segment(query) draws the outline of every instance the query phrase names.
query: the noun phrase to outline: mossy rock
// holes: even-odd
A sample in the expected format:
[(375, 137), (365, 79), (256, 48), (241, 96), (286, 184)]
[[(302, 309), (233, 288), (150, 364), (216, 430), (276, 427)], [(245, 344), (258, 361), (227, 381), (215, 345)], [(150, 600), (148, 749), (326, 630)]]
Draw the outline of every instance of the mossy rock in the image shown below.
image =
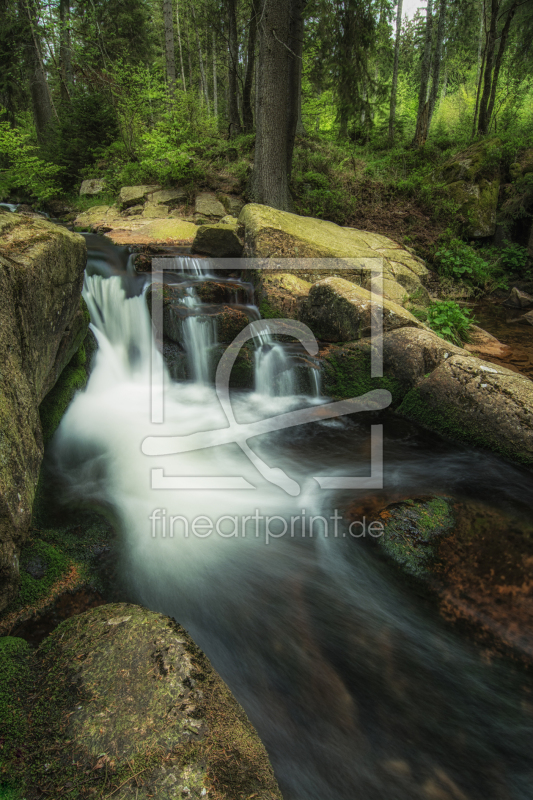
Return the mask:
[(424, 580), (430, 577), (437, 555), (437, 548), (439, 537), (445, 536), (452, 532), (455, 523), (452, 502), (449, 498), (441, 497), (417, 499), (389, 505), (380, 516), (385, 521), (383, 535), (376, 539), (382, 549), (402, 571), (411, 577)]
[(193, 252), (221, 258), (240, 257), (243, 251), (243, 245), (238, 236), (236, 220), (234, 220), (235, 224), (222, 223), (210, 225), (200, 225), (197, 230), (192, 247)]
[(274, 272), (264, 273), (258, 272), (259, 281), (255, 289), (259, 308), (262, 318), (267, 319), (275, 318), (298, 319), (303, 303), (308, 296), (312, 285), (311, 283), (291, 273), (284, 273)]
[(63, 622), (43, 643), (36, 654), (35, 695), (26, 699), (26, 711), (31, 722), (31, 735), (26, 739), (24, 758), (9, 766), (24, 785), (29, 800), (44, 790), (50, 797), (60, 796), (64, 790), (142, 800), (153, 797), (163, 800), (183, 797), (222, 800), (244, 800), (253, 796), (261, 800), (282, 800), (266, 751), (244, 712), (206, 658), (183, 629), (169, 618), (129, 604), (105, 605)]
[(0, 748), (0, 797), (4, 797), (2, 785), (2, 781), (13, 777), (10, 766), (13, 760), (17, 761), (27, 745), (28, 723), (24, 708), (23, 700), (30, 690), (32, 673), (32, 649), (24, 639), (4, 635), (0, 640), (0, 712), (2, 744)]
[(243, 312), (225, 305), (221, 311), (216, 314), (216, 320), (217, 338), (220, 343), (231, 343), (241, 331), (248, 326), (249, 322), (247, 315)]
[(368, 340), (360, 343), (353, 343), (329, 348), (321, 355), (322, 369), (322, 387), (323, 393), (336, 399), (346, 399), (358, 397), (376, 389), (385, 389), (391, 393), (393, 405), (399, 403), (404, 395), (404, 391), (400, 380), (393, 375), (386, 375), (380, 378), (371, 378), (372, 350), (372, 343)]
[[(77, 392), (85, 387), (87, 380), (89, 361), (87, 357), (86, 347), (82, 345), (64, 369), (52, 390), (48, 393), (40, 405), (39, 410), (43, 434), (43, 439), (45, 443), (49, 441), (57, 429), (64, 414)], [(94, 352), (94, 338), (91, 333), (89, 341), (91, 351)]]

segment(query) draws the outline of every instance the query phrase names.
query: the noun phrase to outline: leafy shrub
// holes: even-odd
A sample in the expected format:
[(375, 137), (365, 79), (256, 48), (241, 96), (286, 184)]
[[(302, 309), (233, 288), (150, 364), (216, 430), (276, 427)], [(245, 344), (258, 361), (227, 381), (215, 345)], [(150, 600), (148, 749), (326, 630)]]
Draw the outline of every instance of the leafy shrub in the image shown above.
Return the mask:
[(437, 301), (430, 304), (427, 310), (427, 323), (439, 336), (459, 345), (469, 340), (469, 329), (476, 321), (468, 309), (463, 309), (454, 301), (449, 300), (447, 301)]
[(511, 273), (523, 273), (526, 267), (528, 260), (528, 252), (527, 248), (515, 243), (506, 243), (502, 249), (500, 254), (499, 261), (502, 268)]
[(34, 198), (41, 202), (48, 200), (59, 192), (58, 179), (61, 172), (61, 168), (42, 159), (38, 147), (32, 140), (31, 134), (19, 128), (11, 128), (7, 122), (0, 122), (0, 195), (4, 198), (8, 197), (10, 193), (15, 192), (25, 194), (29, 198)]
[(503, 288), (507, 285), (500, 266), (496, 262), (485, 259), (479, 251), (459, 239), (453, 238), (436, 252), (435, 258), (442, 276), (464, 282), (471, 286), (487, 290), (493, 290), (497, 288)]

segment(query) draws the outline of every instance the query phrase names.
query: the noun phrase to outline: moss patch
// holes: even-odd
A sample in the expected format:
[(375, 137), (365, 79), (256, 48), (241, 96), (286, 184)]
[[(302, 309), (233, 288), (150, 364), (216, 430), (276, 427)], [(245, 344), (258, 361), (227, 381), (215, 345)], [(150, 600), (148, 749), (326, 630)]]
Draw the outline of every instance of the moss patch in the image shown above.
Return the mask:
[(85, 386), (87, 378), (87, 357), (85, 346), (82, 345), (62, 372), (55, 385), (42, 402), (39, 408), (39, 413), (42, 425), (43, 437), (45, 443), (49, 441), (58, 427), (61, 419), (77, 391)]
[(393, 405), (401, 401), (403, 394), (402, 386), (399, 380), (387, 377), (371, 378), (371, 346), (366, 346), (357, 347), (349, 346), (332, 348), (323, 355), (323, 394), (339, 399), (357, 397), (376, 389), (385, 389), (391, 392)]
[(380, 547), (409, 576), (420, 579), (429, 577), (437, 556), (438, 537), (449, 534), (453, 529), (455, 523), (451, 503), (448, 498), (437, 497), (425, 500), (413, 500), (388, 506), (381, 516), (386, 522), (383, 536), (378, 539)]
[[(18, 797), (17, 788), (6, 780), (11, 777), (8, 767), (10, 762), (20, 760), (26, 747), (27, 731), (27, 722), (23, 704), (24, 696), (28, 692), (31, 681), (31, 649), (27, 642), (22, 639), (7, 636), (0, 638), (0, 715), (1, 725), (0, 748), (0, 798)], [(1, 783), (5, 778), (6, 784)]]

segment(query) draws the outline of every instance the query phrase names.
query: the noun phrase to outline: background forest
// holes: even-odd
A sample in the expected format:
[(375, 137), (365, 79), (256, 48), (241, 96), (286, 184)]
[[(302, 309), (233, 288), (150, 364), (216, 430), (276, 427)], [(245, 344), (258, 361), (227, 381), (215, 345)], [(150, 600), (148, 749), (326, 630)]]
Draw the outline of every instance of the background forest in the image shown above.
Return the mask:
[[(0, 194), (3, 200), (22, 200), (53, 212), (70, 199), (77, 209), (103, 200), (76, 197), (83, 178), (104, 178), (110, 202), (121, 186), (148, 182), (237, 192), (254, 199), (249, 180), (253, 164), (258, 90), (262, 72), (259, 50), (264, 0), (1, 0), (0, 55)], [(404, 244), (411, 238), (424, 253), (454, 222), (454, 202), (438, 192), (437, 169), (455, 153), (481, 138), (490, 139), (487, 158), (507, 171), (533, 143), (533, 1), (529, 0), (431, 0), (410, 19), (402, 16), (402, 4), (386, 0), (298, 0), (304, 23), (293, 56), (299, 66), (296, 141), (288, 182), (296, 212), (391, 233), (391, 213), (412, 220), (413, 235), (402, 226)], [(521, 176), (520, 199), (509, 212), (515, 217), (528, 216), (533, 187), (533, 174)], [(435, 222), (433, 233), (423, 234), (424, 218)]]

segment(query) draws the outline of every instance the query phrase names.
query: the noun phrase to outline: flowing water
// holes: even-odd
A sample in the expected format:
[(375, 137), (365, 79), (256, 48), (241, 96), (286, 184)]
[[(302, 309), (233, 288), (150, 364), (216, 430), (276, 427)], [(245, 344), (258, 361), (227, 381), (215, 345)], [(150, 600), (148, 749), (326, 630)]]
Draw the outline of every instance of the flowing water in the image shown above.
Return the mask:
[[(444, 626), (433, 609), (403, 587), (376, 556), (370, 542), (347, 535), (346, 509), (369, 493), (321, 490), (313, 475), (365, 475), (369, 473), (370, 423), (358, 416), (313, 422), (264, 434), (239, 444), (235, 429), (319, 402), (294, 394), (290, 366), (283, 362), (283, 347), (272, 338), (258, 342), (255, 391), (232, 393), (229, 411), (200, 370), (193, 381), (171, 382), (154, 342), (143, 288), (126, 268), (128, 255), (101, 242), (92, 241), (92, 258), (84, 292), (99, 345), (88, 387), (74, 398), (54, 441), (54, 457), (63, 477), (64, 495), (113, 504), (122, 523), (120, 572), (127, 598), (171, 615), (186, 627), (234, 692), (264, 740), (286, 800), (437, 800), (475, 798), (524, 800), (533, 796), (532, 707), (530, 679), (504, 662), (485, 663), (475, 647)], [(437, 491), (531, 511), (532, 475), (483, 453), (442, 443), (405, 424), (393, 424), (385, 418), (384, 491), (415, 496)], [(154, 450), (153, 437), (173, 437), (163, 456), (143, 455)], [(154, 408), (164, 403), (164, 422), (152, 422)], [(191, 332), (189, 347), (205, 347), (205, 342)], [(152, 372), (163, 375), (163, 385), (151, 386)], [(202, 280), (202, 266), (191, 261), (190, 268)]]

